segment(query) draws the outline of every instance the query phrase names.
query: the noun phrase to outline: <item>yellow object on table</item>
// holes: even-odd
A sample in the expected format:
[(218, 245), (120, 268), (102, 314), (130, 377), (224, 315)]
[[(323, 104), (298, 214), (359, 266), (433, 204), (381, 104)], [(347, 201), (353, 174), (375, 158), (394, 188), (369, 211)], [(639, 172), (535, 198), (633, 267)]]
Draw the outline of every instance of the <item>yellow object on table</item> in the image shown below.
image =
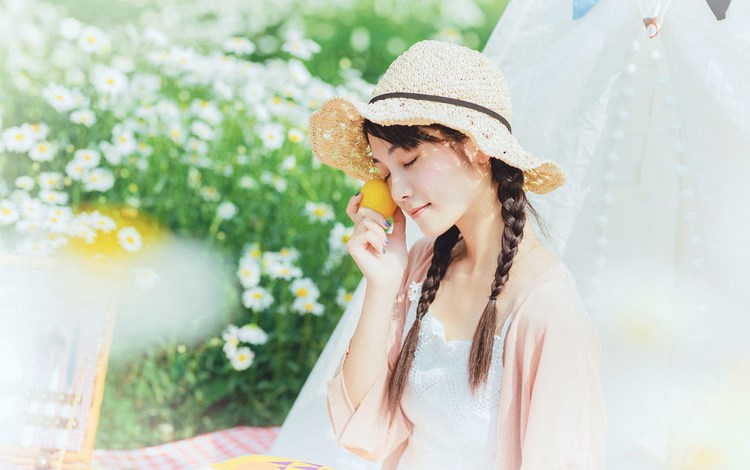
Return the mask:
[(210, 465), (207, 469), (220, 470), (335, 470), (330, 467), (314, 464), (293, 459), (275, 456), (259, 455), (248, 455), (230, 459), (225, 461)]

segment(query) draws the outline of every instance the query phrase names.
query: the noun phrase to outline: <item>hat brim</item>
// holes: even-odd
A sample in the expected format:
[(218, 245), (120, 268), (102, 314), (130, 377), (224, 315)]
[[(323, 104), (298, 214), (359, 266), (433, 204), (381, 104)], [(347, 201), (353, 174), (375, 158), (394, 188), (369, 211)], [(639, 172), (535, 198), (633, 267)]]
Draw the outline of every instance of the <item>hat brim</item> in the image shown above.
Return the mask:
[(557, 163), (537, 158), (521, 147), (517, 140), (500, 121), (479, 111), (450, 104), (404, 98), (381, 100), (371, 104), (353, 102), (343, 98), (335, 98), (328, 101), (310, 116), (310, 142), (314, 156), (322, 163), (341, 170), (351, 177), (364, 181), (379, 177), (368, 150), (369, 146), (362, 129), (364, 119), (383, 125), (428, 125), (437, 123), (459, 131), (471, 138), (481, 151), (493, 158), (497, 158), (514, 167), (521, 169), (524, 173), (524, 189), (540, 194), (548, 193), (565, 183), (564, 171)]

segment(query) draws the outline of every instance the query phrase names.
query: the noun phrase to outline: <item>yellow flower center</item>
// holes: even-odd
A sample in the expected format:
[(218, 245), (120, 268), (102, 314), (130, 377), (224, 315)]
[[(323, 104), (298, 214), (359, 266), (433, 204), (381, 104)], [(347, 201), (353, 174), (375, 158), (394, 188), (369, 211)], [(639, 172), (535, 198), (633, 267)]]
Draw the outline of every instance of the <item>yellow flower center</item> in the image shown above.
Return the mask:
[(308, 295), (308, 293), (307, 289), (303, 287), (304, 288), (299, 288), (297, 291), (297, 296), (300, 297), (304, 297)]
[(255, 292), (253, 296), (254, 299), (258, 300), (262, 299), (262, 294), (259, 292)]

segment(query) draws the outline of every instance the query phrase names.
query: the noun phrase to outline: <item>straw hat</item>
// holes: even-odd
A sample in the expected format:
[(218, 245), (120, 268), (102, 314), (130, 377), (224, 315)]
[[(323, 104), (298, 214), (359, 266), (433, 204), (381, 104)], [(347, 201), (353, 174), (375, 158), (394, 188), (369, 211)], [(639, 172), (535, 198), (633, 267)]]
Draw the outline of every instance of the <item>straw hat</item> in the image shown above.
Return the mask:
[(500, 70), (482, 53), (453, 43), (429, 40), (416, 43), (393, 62), (376, 86), (370, 103), (359, 103), (336, 97), (328, 101), (310, 117), (310, 140), (313, 153), (318, 160), (357, 179), (365, 181), (381, 177), (373, 163), (370, 149), (362, 129), (364, 119), (383, 125), (427, 125), (437, 123), (462, 132), (471, 138), (484, 153), (522, 170), (524, 174), (524, 189), (541, 194), (551, 191), (565, 182), (564, 173), (557, 163), (535, 157), (521, 147), (511, 132), (512, 113), (510, 96), (506, 81)]

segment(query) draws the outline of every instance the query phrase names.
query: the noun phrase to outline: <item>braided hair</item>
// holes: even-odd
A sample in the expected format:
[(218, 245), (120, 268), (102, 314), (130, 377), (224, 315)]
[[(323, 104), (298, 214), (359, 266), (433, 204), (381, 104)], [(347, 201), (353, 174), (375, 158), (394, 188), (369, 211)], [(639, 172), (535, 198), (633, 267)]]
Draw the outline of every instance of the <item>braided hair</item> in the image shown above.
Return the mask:
[[(497, 185), (497, 196), (502, 206), (501, 212), (504, 225), (501, 253), (498, 258), (490, 295), (473, 336), (468, 365), (470, 390), (474, 393), (487, 381), (491, 364), (497, 318), (496, 301), (508, 279), (511, 267), (523, 237), (527, 208), (539, 220), (538, 214), (527, 200), (523, 189), (524, 177), (522, 171), (496, 158), (490, 158), (492, 179)], [(434, 299), (451, 262), (453, 250), (459, 240), (460, 230), (454, 225), (435, 239), (432, 260), (423, 283), (415, 320), (406, 336), (388, 386), (388, 409), (392, 420), (401, 400), (415, 355), (422, 321)], [(443, 140), (454, 143), (464, 143), (468, 138), (465, 134), (438, 124), (426, 126), (381, 126), (365, 119), (363, 127), (364, 132), (382, 139), (406, 150), (411, 150), (423, 142), (435, 142)], [(425, 132), (425, 128), (437, 130), (442, 137)]]

